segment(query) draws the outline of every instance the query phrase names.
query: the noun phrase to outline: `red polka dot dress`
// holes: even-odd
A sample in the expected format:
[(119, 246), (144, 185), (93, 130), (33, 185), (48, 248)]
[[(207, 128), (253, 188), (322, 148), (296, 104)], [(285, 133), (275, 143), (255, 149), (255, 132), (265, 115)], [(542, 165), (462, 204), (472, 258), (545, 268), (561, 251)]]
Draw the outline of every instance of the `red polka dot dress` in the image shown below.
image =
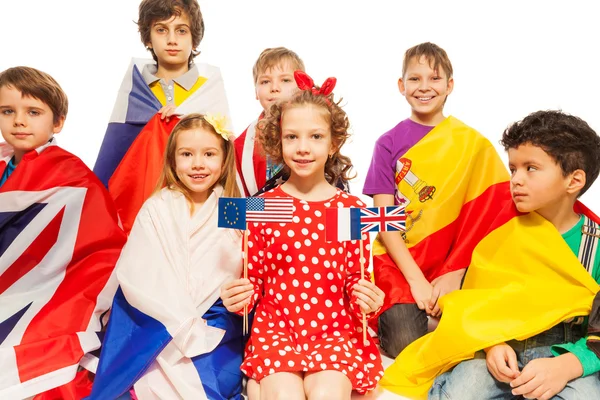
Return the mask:
[[(329, 207), (365, 207), (357, 197), (338, 190), (334, 197), (325, 201), (313, 202), (294, 199), (294, 222), (286, 224), (274, 223), (249, 223), (248, 252), (248, 277), (256, 287), (251, 307), (256, 304), (255, 316), (241, 369), (249, 377), (259, 381), (264, 377), (277, 372), (291, 372), (337, 370), (348, 376), (354, 389), (362, 394), (374, 388), (384, 372), (378, 350), (370, 338), (367, 346), (362, 343), (362, 315), (353, 295), (353, 286), (360, 278), (360, 256), (359, 241), (335, 242), (328, 243), (325, 239), (325, 209)], [(263, 194), (262, 197), (290, 197), (278, 187)], [(365, 235), (364, 247), (365, 269), (368, 265), (370, 245)]]

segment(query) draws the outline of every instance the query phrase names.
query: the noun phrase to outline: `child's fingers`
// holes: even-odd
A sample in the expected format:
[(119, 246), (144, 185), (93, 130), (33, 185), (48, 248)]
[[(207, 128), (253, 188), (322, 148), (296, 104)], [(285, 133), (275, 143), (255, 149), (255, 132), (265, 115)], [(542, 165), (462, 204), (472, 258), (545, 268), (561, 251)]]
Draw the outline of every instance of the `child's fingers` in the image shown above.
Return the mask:
[(512, 372), (510, 376), (512, 379), (517, 378), (520, 372), (518, 366), (518, 362), (515, 353), (509, 353), (507, 357), (507, 362), (508, 366)]
[(437, 301), (440, 295), (441, 290), (439, 286), (434, 286), (431, 294), (431, 298), (429, 300), (429, 308), (433, 310), (436, 306), (437, 308)]
[[(381, 290), (371, 283), (361, 279), (358, 283), (353, 286), (355, 293), (361, 293), (371, 298), (375, 298), (380, 297), (378, 293), (378, 291), (382, 293)], [(369, 284), (364, 284), (364, 283), (368, 283)]]
[(438, 317), (441, 313), (441, 311), (439, 307), (438, 303), (436, 303), (433, 308), (431, 312), (431, 315), (434, 317)]
[(249, 296), (246, 300), (235, 304), (229, 305), (230, 306), (225, 305), (225, 301), (223, 302), (227, 310), (234, 313), (239, 311), (244, 308), (244, 306), (248, 305), (250, 303), (251, 299)]
[(357, 303), (359, 299), (363, 303), (367, 306), (362, 310), (368, 313), (375, 311), (382, 305), (377, 303), (378, 302), (366, 295), (362, 293), (355, 291), (355, 293), (354, 293), (357, 298)]
[(234, 312), (240, 310), (245, 305), (250, 303), (251, 297), (254, 291), (248, 291), (250, 292), (245, 292), (232, 297), (226, 298), (222, 298), (224, 306), (229, 310)]
[(224, 284), (221, 289), (221, 293), (222, 293), (227, 290), (234, 288), (234, 287), (251, 285), (251, 283), (248, 279), (244, 278), (238, 278), (240, 279), (236, 279)]

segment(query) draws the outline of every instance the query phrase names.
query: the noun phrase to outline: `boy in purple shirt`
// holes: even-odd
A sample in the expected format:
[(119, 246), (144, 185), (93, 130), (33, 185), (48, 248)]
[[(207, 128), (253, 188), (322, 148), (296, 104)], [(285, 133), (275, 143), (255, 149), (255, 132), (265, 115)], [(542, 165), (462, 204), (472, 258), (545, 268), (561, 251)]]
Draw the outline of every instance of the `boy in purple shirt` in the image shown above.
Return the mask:
[[(387, 297), (377, 324), (381, 347), (389, 356), (396, 357), (407, 345), (427, 333), (428, 316), (438, 317), (441, 313), (437, 300), (446, 293), (459, 289), (473, 248), (485, 233), (490, 222), (486, 218), (494, 213), (494, 204), (510, 200), (507, 172), (492, 145), (481, 134), (452, 117), (447, 118), (442, 114), (445, 103), (454, 86), (452, 65), (445, 51), (433, 43), (423, 43), (407, 50), (404, 58), (402, 76), (398, 81), (399, 90), (411, 106), (411, 115), (377, 140), (363, 190), (364, 194), (373, 196), (375, 207), (405, 205), (407, 212), (407, 232), (382, 232), (373, 245), (373, 269), (376, 282)], [(473, 212), (464, 212), (471, 199), (476, 206)], [(484, 169), (489, 172), (485, 177), (476, 172)]]

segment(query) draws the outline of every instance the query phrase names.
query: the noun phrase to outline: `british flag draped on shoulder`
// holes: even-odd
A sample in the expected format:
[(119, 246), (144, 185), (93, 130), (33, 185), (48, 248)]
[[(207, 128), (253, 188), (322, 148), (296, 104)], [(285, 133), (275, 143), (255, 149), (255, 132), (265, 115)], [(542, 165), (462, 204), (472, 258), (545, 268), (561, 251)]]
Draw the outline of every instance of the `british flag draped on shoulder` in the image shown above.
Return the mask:
[[(162, 120), (157, 112), (161, 109), (162, 105), (145, 81), (142, 75), (143, 66), (154, 61), (145, 59), (133, 59), (126, 73), (118, 94), (116, 102), (94, 169), (96, 174), (109, 190), (114, 200), (125, 231), (130, 231), (137, 213), (144, 202), (154, 190), (159, 177), (163, 161), (163, 155), (169, 135), (179, 118), (173, 118), (168, 122)], [(176, 108), (175, 114), (180, 115), (209, 112), (229, 117), (229, 110), (222, 77), (218, 68), (207, 64), (196, 64), (199, 76), (206, 81)]]
[[(116, 211), (108, 193), (91, 171), (76, 157), (55, 145), (55, 138), (52, 142), (26, 154), (0, 190), (0, 399), (21, 399), (33, 396), (37, 399), (77, 399), (89, 394), (91, 384), (83, 368), (93, 372), (98, 359), (89, 354), (100, 347), (101, 314), (109, 308), (117, 286), (112, 272), (126, 239), (124, 232), (120, 229)], [(0, 144), (0, 175), (12, 156), (12, 150), (7, 144)]]

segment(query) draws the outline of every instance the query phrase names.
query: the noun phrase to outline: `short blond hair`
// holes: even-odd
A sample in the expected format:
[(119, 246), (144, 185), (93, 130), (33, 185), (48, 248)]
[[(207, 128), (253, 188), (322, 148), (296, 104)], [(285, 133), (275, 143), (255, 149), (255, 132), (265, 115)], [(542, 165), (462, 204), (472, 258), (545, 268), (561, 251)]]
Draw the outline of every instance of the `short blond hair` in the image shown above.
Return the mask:
[(402, 75), (404, 78), (410, 61), (415, 57), (418, 61), (421, 57), (425, 57), (428, 61), (432, 69), (439, 72), (440, 66), (445, 73), (448, 80), (453, 77), (453, 69), (449, 58), (445, 50), (433, 43), (429, 42), (425, 42), (410, 48), (405, 52), (404, 61), (403, 59)]
[(253, 74), (254, 84), (256, 84), (259, 75), (265, 71), (285, 62), (289, 62), (294, 70), (300, 70), (305, 71), (305, 67), (302, 60), (295, 52), (284, 47), (278, 47), (274, 48), (268, 48), (262, 51), (253, 67)]

